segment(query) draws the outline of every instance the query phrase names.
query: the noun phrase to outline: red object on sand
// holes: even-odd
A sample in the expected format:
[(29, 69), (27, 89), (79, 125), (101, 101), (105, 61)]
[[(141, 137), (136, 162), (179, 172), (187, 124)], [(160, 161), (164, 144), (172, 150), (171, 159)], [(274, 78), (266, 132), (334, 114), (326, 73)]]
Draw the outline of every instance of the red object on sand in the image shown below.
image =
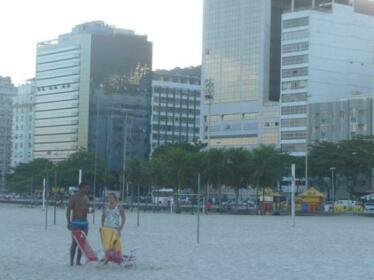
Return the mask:
[(98, 261), (96, 254), (88, 242), (86, 234), (82, 231), (72, 231), (72, 236), (78, 245), (79, 249), (82, 251), (85, 256), (87, 260), (87, 262), (96, 261)]

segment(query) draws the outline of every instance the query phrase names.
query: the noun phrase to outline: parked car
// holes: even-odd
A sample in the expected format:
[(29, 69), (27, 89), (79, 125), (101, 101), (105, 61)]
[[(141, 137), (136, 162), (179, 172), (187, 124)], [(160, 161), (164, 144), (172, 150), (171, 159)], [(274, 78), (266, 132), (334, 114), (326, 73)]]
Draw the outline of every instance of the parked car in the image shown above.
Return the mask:
[(364, 209), (367, 211), (374, 211), (374, 203), (373, 202), (371, 203), (365, 203), (364, 205)]

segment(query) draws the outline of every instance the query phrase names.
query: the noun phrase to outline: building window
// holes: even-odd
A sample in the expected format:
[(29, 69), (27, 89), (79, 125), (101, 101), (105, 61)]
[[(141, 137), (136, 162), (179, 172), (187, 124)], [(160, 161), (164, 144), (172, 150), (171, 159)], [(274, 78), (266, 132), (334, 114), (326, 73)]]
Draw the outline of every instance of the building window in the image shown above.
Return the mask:
[(289, 32), (285, 32), (283, 33), (282, 38), (283, 41), (296, 40), (307, 38), (309, 36), (309, 32), (306, 28), (305, 30), (301, 30)]
[(308, 74), (308, 68), (306, 67), (300, 67), (302, 68), (287, 69), (283, 70), (282, 73), (282, 78), (298, 77), (303, 76), (307, 76)]
[(300, 102), (308, 100), (307, 99), (307, 93), (305, 92), (301, 93), (285, 94), (284, 93), (281, 97), (282, 104), (283, 103)]
[(292, 106), (282, 107), (281, 110), (282, 115), (286, 115), (301, 114), (305, 114), (306, 112), (306, 105), (301, 105), (297, 106)]
[(306, 125), (306, 119), (304, 118), (296, 118), (294, 119), (283, 119), (281, 122), (281, 126), (284, 127), (305, 127)]
[(309, 48), (309, 43), (307, 42), (300, 42), (302, 43), (297, 43), (287, 44), (282, 46), (282, 52), (285, 53), (289, 53), (298, 52), (307, 51)]
[(282, 132), (281, 135), (281, 140), (296, 140), (305, 139), (306, 137), (306, 131), (294, 131), (290, 132)]
[(283, 29), (298, 27), (305, 26), (309, 25), (309, 17), (301, 17), (303, 18), (298, 18), (286, 20), (283, 21)]
[(278, 142), (278, 134), (276, 133), (263, 133), (262, 138), (262, 144), (272, 145), (276, 145)]
[(282, 90), (287, 90), (302, 89), (307, 87), (308, 83), (308, 81), (306, 80), (297, 80), (299, 81), (294, 81), (282, 82)]
[(308, 55), (298, 55), (296, 56), (283, 57), (282, 60), (282, 65), (285, 66), (290, 65), (301, 64), (308, 63)]

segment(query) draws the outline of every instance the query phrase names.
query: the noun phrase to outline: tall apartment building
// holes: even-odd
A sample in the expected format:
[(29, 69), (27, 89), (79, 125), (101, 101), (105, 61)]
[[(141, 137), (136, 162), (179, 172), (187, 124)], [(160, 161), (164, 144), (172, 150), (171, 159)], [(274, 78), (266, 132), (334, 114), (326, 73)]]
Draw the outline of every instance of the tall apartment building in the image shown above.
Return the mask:
[(36, 89), (34, 80), (30, 80), (25, 84), (19, 86), (16, 94), (13, 99), (13, 107), (12, 136), (11, 165), (13, 167), (15, 167), (21, 163), (29, 163), (32, 159), (32, 152), (34, 117), (34, 106)]
[[(322, 140), (328, 133), (329, 126), (324, 124), (319, 125), (317, 129), (314, 125), (316, 121), (311, 112), (314, 103), (328, 103), (335, 102), (343, 98), (349, 98), (356, 95), (371, 97), (373, 93), (374, 29), (374, 4), (369, 1), (354, 1), (354, 6), (335, 3), (329, 3), (322, 5), (317, 5), (312, 8), (292, 11), (284, 14), (282, 18), (282, 55), (281, 78), (281, 147), (283, 151), (292, 153), (294, 155), (305, 155), (306, 147), (309, 143), (308, 135), (313, 134), (312, 140), (317, 140), (314, 136), (319, 134)], [(336, 123), (335, 131), (339, 129)]]
[(17, 90), (12, 83), (10, 77), (0, 77), (0, 192), (4, 192), (6, 187), (6, 176), (9, 172), (10, 163), (11, 155), (11, 145), (12, 123), (12, 100)]
[[(148, 156), (150, 147), (149, 137), (152, 55), (152, 45), (145, 36), (136, 35), (134, 31), (116, 28), (99, 21), (79, 25), (72, 29), (71, 33), (61, 35), (55, 40), (40, 42), (37, 47), (36, 85), (37, 89), (35, 111), (35, 122), (33, 152), (33, 158), (47, 158), (53, 161), (62, 160), (82, 148), (99, 154), (111, 169), (116, 169), (123, 164), (124, 154), (144, 158)], [(127, 135), (136, 135), (136, 141), (126, 141)], [(133, 126), (139, 130), (133, 133), (126, 131)]]
[(151, 139), (152, 151), (162, 145), (169, 143), (190, 143), (195, 142), (199, 139), (201, 90), (200, 77), (196, 77), (177, 75), (170, 73), (164, 73), (160, 71), (153, 72), (152, 91), (152, 107), (151, 130)]
[(372, 135), (373, 131), (373, 97), (368, 97), (352, 96), (352, 97), (335, 101), (310, 104), (309, 114), (310, 120), (310, 133), (308, 134), (310, 143), (317, 141), (337, 142), (343, 140), (349, 140), (358, 135)]

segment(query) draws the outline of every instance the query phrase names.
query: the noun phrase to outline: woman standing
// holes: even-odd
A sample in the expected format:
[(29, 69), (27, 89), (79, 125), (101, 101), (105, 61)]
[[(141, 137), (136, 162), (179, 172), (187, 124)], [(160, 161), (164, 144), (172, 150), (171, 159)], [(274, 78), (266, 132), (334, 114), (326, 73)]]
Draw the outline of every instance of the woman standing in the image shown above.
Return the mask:
[(118, 199), (115, 193), (111, 193), (108, 195), (108, 199), (109, 205), (103, 210), (102, 221), (102, 227), (111, 228), (111, 229), (115, 229), (120, 233), (124, 226), (126, 218), (125, 217), (125, 213), (124, 208), (119, 205), (118, 200)]

